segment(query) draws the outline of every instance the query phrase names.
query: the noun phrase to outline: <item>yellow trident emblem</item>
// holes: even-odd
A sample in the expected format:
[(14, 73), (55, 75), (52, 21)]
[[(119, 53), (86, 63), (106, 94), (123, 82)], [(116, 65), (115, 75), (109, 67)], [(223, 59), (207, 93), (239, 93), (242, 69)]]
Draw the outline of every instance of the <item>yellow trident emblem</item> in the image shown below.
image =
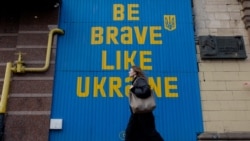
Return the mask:
[(164, 28), (167, 30), (172, 31), (176, 29), (176, 16), (174, 15), (164, 15)]

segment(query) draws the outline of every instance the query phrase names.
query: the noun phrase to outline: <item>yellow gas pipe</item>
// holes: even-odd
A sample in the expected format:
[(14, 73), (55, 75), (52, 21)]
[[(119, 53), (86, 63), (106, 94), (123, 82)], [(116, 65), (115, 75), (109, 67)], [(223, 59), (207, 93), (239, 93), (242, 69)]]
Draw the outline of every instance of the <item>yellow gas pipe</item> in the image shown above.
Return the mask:
[(35, 72), (43, 72), (48, 70), (49, 66), (50, 58), (51, 54), (51, 50), (53, 41), (53, 35), (56, 33), (60, 34), (64, 34), (64, 31), (60, 29), (56, 28), (54, 29), (53, 29), (49, 32), (47, 48), (45, 64), (43, 67), (39, 68), (25, 68), (24, 63), (22, 60), (22, 55), (20, 52), (18, 58), (19, 59), (15, 62), (15, 66), (12, 66), (12, 63), (10, 62), (7, 63), (6, 68), (5, 75), (2, 92), (0, 104), (0, 114), (6, 113), (7, 102), (9, 90), (11, 76), (12, 72), (15, 73)]
[(25, 68), (24, 63), (22, 60), (21, 53), (19, 53), (19, 57), (17, 61), (16, 62), (17, 65), (11, 70), (15, 73), (19, 73), (28, 72), (26, 71), (31, 72), (42, 72), (46, 71), (49, 67), (50, 58), (51, 54), (52, 43), (53, 39), (53, 34), (55, 33), (64, 34), (64, 31), (60, 29), (59, 29), (55, 28), (57, 29), (52, 29), (49, 34), (47, 48), (46, 56), (45, 65), (43, 67), (39, 68)]
[(4, 80), (2, 92), (0, 104), (0, 112), (1, 114), (6, 112), (6, 108), (8, 96), (10, 83), (11, 73), (12, 63), (8, 62), (6, 66), (6, 68)]

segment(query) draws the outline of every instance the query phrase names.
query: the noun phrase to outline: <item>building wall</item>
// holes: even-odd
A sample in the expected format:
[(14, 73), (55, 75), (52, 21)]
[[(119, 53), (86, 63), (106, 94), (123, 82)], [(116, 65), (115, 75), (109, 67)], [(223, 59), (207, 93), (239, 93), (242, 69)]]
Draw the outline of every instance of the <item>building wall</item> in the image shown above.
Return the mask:
[[(215, 132), (219, 133), (234, 132), (250, 132), (250, 86), (245, 86), (244, 82), (250, 82), (250, 58), (243, 60), (200, 60), (199, 47), (197, 43), (197, 61), (199, 69), (199, 74), (203, 112), (204, 128), (204, 132)], [(41, 73), (36, 73), (14, 74), (12, 78), (7, 111), (5, 119), (5, 128), (4, 137), (5, 141), (44, 141), (48, 140), (49, 132), (49, 123), (52, 95), (53, 81), (56, 45), (54, 45), (50, 68), (47, 72)], [(44, 11), (38, 11), (34, 10), (30, 11), (25, 10), (19, 11), (6, 11), (1, 9), (0, 18), (0, 88), (2, 88), (6, 62), (14, 62), (18, 57), (14, 54), (20, 51), (26, 53), (23, 57), (27, 67), (38, 67), (43, 66), (45, 56), (48, 34), (49, 30), (57, 26), (58, 18), (58, 8)], [(242, 19), (244, 15), (242, 3), (235, 0), (193, 0), (194, 6), (195, 25), (197, 37), (203, 35), (213, 35), (224, 36), (243, 35), (246, 49), (249, 57), (250, 52), (249, 37), (248, 32)]]
[[(44, 141), (48, 140), (49, 132), (49, 128), (50, 114), (52, 94), (55, 57), (55, 45), (54, 43), (51, 58), (50, 67), (47, 72), (39, 73), (31, 73), (29, 72), (21, 74), (13, 74), (11, 79), (9, 96), (8, 100), (7, 111), (5, 115), (4, 126), (5, 124), (4, 141)], [(58, 17), (58, 8), (48, 9), (42, 9), (31, 8), (33, 9), (23, 8), (21, 5), (14, 8), (12, 7), (6, 7), (6, 9), (1, 8), (0, 17), (0, 88), (2, 89), (6, 63), (16, 61), (18, 57), (15, 53), (22, 52), (23, 54), (23, 60), (27, 67), (43, 67), (45, 59), (49, 31), (53, 28), (57, 27)]]
[[(200, 57), (199, 46), (197, 43), (197, 61), (199, 68), (199, 75), (202, 103), (204, 126), (204, 131), (207, 132), (220, 132), (218, 133), (233, 132), (250, 131), (250, 86), (245, 85), (246, 82), (250, 82), (250, 58), (243, 60), (230, 59), (208, 60), (202, 60)], [(196, 31), (197, 37), (204, 35), (227, 36), (243, 35), (244, 39), (247, 56), (250, 56), (249, 38), (248, 33), (242, 18), (244, 16), (242, 4), (236, 0), (194, 0), (194, 10)]]

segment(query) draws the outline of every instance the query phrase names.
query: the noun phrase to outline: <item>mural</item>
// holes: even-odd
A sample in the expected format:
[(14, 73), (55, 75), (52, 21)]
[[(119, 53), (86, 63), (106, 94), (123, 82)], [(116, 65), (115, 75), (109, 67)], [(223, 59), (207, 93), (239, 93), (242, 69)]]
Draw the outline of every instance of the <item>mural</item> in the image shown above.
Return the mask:
[(137, 0), (93, 0), (89, 1), (83, 0), (62, 0), (59, 27), (66, 31), (58, 40), (55, 77), (51, 119), (63, 119), (63, 126), (61, 130), (50, 130), (50, 141), (74, 140), (75, 141), (116, 141), (123, 140), (125, 135), (124, 132), (130, 113), (127, 96), (131, 81), (127, 74), (132, 65), (138, 65), (145, 71), (149, 82), (156, 95), (157, 107), (154, 112), (156, 121), (156, 125), (158, 130), (165, 140), (174, 141), (194, 141), (199, 133), (203, 131), (198, 73), (196, 61), (191, 4), (191, 0), (177, 0), (173, 1), (163, 0), (158, 0), (154, 1), (148, 0), (141, 1)]

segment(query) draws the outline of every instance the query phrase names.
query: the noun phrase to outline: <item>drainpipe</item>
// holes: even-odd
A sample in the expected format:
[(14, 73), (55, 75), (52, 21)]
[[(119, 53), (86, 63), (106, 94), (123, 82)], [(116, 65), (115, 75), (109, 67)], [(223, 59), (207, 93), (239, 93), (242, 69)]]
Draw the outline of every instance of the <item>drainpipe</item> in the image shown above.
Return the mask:
[(22, 53), (20, 52), (18, 56), (18, 60), (16, 61), (15, 62), (13, 66), (11, 62), (9, 62), (7, 63), (6, 68), (2, 92), (0, 103), (0, 140), (3, 141), (4, 129), (4, 117), (6, 112), (7, 102), (9, 92), (11, 76), (12, 73), (16, 73), (35, 72), (44, 72), (48, 70), (49, 66), (50, 58), (51, 54), (51, 50), (53, 41), (53, 35), (56, 33), (60, 34), (64, 34), (64, 31), (60, 29), (56, 28), (54, 29), (53, 29), (49, 32), (47, 48), (45, 63), (43, 67), (39, 68), (27, 68), (24, 66), (24, 62), (22, 60)]

